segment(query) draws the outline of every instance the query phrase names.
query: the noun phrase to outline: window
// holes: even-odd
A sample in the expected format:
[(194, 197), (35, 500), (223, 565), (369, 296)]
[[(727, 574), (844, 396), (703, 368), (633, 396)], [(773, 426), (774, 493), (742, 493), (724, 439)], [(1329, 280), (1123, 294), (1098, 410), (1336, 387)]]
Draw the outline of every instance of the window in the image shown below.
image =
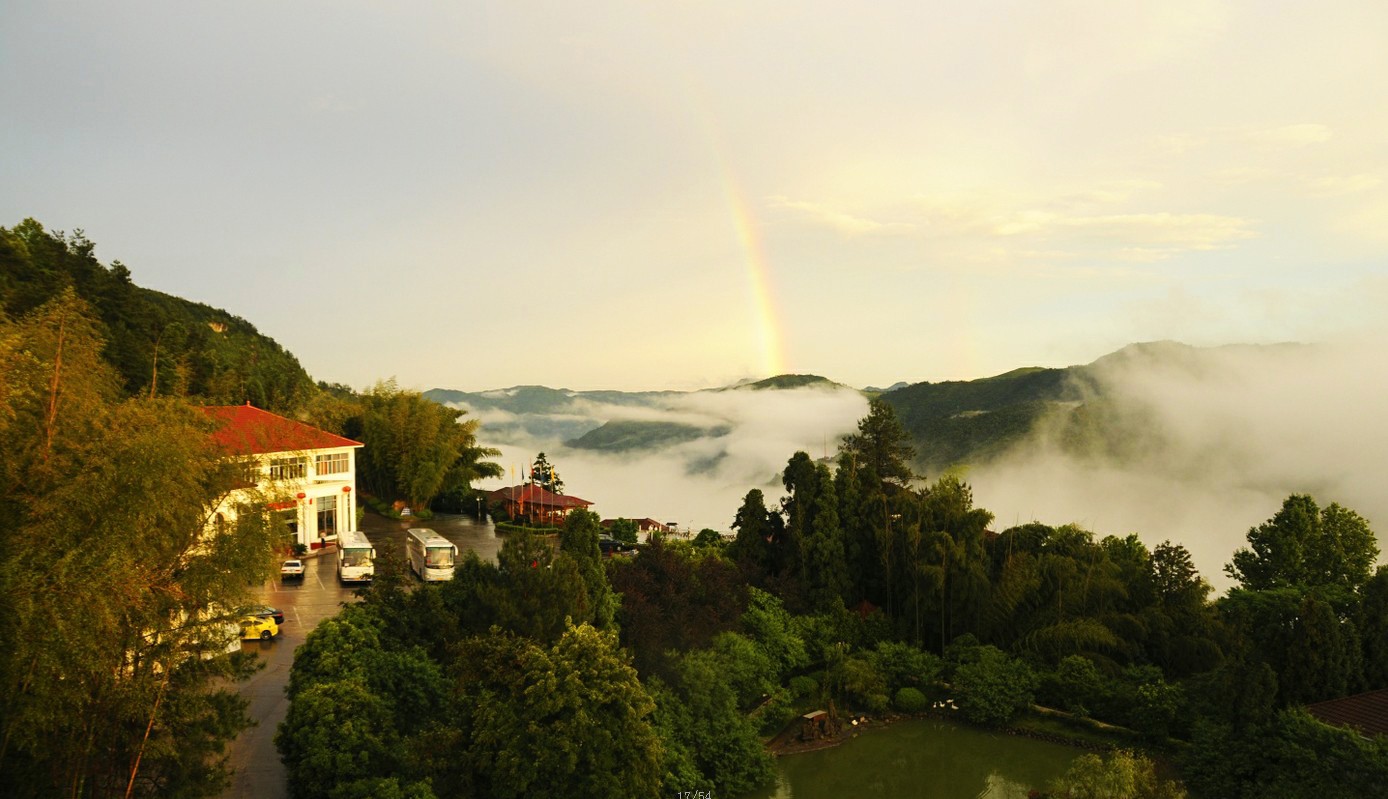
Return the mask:
[(289, 458), (272, 458), (270, 464), (270, 480), (302, 479), (306, 477), (307, 465), (306, 457), (291, 457)]
[(344, 452), (315, 456), (315, 465), (316, 475), (321, 476), (345, 473), (349, 471), (349, 454)]
[(331, 536), (337, 534), (337, 498), (334, 494), (317, 498), (317, 516), (318, 532), (320, 536)]

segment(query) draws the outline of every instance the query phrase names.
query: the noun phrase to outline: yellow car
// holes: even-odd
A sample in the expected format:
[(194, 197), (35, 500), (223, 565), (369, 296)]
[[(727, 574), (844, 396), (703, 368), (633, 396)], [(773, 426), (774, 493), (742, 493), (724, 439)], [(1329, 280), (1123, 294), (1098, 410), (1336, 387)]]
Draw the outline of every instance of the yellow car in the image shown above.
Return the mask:
[(272, 617), (259, 617), (249, 616), (243, 618), (240, 623), (241, 633), (241, 640), (256, 640), (269, 641), (279, 633), (279, 628)]

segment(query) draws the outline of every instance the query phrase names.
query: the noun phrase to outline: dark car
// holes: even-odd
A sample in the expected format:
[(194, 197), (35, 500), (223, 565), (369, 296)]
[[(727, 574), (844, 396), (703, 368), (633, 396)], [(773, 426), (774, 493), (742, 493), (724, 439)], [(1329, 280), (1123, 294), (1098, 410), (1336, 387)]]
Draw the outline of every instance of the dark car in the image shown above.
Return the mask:
[(635, 550), (635, 546), (607, 537), (600, 537), (598, 542), (600, 551), (603, 556), (612, 556), (618, 554), (631, 552)]
[(262, 606), (253, 610), (252, 615), (263, 618), (271, 618), (275, 621), (276, 625), (284, 625), (284, 616), (281, 610), (268, 606)]

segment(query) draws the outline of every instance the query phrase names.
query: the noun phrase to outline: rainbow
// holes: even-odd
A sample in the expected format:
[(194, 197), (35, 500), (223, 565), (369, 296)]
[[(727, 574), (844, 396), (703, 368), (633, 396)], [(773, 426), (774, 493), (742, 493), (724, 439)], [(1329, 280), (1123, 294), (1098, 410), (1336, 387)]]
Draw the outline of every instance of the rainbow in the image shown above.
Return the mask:
[(745, 261), (758, 328), (763, 369), (768, 377), (787, 373), (786, 359), (781, 341), (779, 315), (772, 296), (769, 265), (761, 239), (759, 225), (736, 179), (724, 164), (723, 181), (732, 220)]

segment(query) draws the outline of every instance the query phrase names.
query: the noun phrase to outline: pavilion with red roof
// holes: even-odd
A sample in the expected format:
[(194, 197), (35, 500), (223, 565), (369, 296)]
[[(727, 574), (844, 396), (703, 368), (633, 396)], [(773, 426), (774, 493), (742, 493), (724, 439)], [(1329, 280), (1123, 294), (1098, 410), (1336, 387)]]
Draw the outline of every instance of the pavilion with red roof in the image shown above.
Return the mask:
[(586, 509), (595, 503), (572, 495), (556, 494), (536, 484), (531, 483), (522, 485), (503, 488), (488, 492), (489, 503), (501, 506), (511, 519), (524, 519), (536, 524), (561, 525), (570, 511), (577, 508)]
[[(320, 541), (335, 540), (338, 532), (356, 531), (355, 477), (355, 453), (361, 443), (247, 404), (232, 406), (207, 406), (202, 409), (214, 426), (212, 438), (230, 457), (250, 459), (254, 465), (255, 489), (270, 498), (270, 509), (282, 514), (290, 532), (291, 542), (317, 548)], [(233, 497), (225, 505), (231, 509), (246, 499)]]

